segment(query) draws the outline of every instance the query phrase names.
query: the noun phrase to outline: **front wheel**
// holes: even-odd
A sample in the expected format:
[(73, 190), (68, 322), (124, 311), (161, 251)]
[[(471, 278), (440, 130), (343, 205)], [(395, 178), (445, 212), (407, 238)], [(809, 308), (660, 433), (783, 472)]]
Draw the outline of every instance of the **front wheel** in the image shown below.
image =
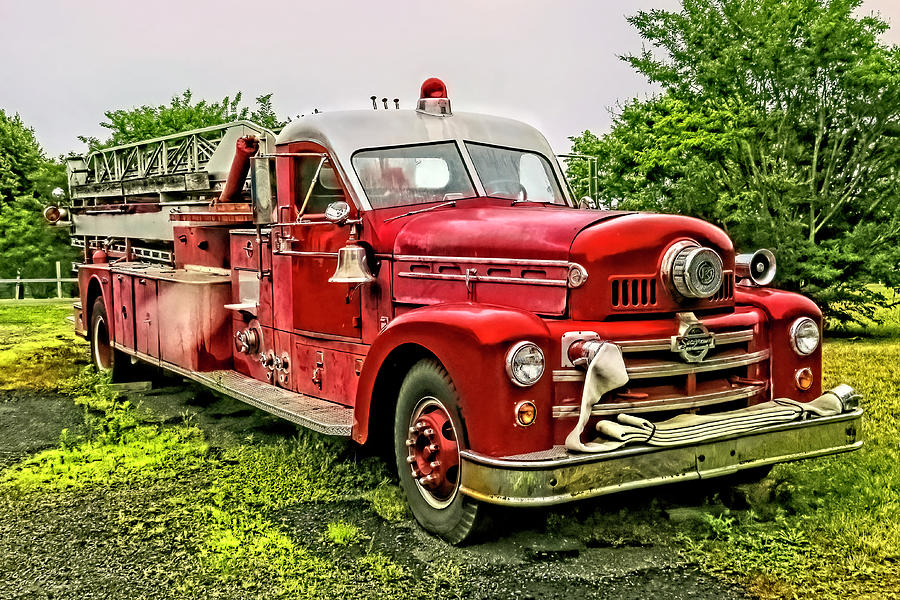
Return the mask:
[(413, 515), (425, 529), (454, 544), (462, 543), (475, 531), (483, 517), (483, 509), (479, 503), (460, 493), (460, 449), (464, 447), (465, 437), (459, 410), (458, 394), (446, 370), (435, 360), (422, 360), (414, 365), (407, 374), (399, 392), (394, 428), (394, 444), (398, 475)]

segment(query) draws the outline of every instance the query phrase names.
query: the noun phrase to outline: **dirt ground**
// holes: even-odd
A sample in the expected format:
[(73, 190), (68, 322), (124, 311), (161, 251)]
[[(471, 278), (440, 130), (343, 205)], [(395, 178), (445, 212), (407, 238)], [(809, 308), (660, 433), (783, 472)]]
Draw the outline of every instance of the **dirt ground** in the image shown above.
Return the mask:
[[(388, 522), (377, 515), (368, 501), (309, 503), (290, 507), (269, 515), (289, 536), (324, 554), (360, 552), (355, 548), (315, 547), (325, 524), (338, 518), (353, 521), (371, 536), (371, 546), (414, 574), (423, 572), (428, 566), (448, 558), (464, 566), (459, 576), (466, 598), (611, 598), (705, 598), (723, 600), (746, 597), (741, 590), (704, 575), (680, 558), (674, 546), (675, 526), (667, 515), (689, 515), (710, 491), (692, 487), (665, 489), (570, 505), (554, 510), (504, 511), (494, 516), (498, 524), (487, 541), (463, 548), (451, 547), (425, 533), (412, 521)], [(196, 549), (176, 518), (154, 527), (158, 505), (168, 499), (203, 487), (203, 475), (147, 486), (49, 494), (24, 504), (0, 495), (0, 598), (163, 598), (179, 595), (173, 592), (196, 565)], [(294, 426), (246, 406), (178, 384), (129, 395), (149, 418), (162, 423), (179, 420), (189, 411), (214, 450), (245, 439), (272, 440), (297, 434)], [(57, 446), (62, 428), (76, 433), (84, 424), (83, 410), (65, 396), (19, 391), (0, 395), (0, 470), (41, 449)], [(191, 597), (243, 598), (240, 587), (211, 586), (191, 589)]]

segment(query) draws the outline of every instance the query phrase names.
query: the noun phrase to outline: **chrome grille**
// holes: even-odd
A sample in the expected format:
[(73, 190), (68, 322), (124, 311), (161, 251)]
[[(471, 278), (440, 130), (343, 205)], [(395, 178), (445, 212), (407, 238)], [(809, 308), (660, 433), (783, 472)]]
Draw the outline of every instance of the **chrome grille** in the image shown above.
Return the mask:
[[(672, 338), (621, 341), (615, 342), (622, 349), (629, 381), (624, 389), (616, 390), (605, 396), (593, 407), (592, 414), (596, 416), (613, 415), (626, 411), (633, 413), (691, 409), (749, 399), (768, 390), (768, 377), (767, 362), (770, 356), (769, 349), (752, 349), (753, 329), (714, 333), (715, 345), (701, 362), (683, 362), (672, 350)], [(554, 418), (576, 417), (579, 409), (580, 393), (585, 377), (584, 371), (579, 369), (561, 369), (553, 371), (553, 382), (559, 386), (570, 385), (567, 389), (557, 389), (565, 400), (554, 407)]]

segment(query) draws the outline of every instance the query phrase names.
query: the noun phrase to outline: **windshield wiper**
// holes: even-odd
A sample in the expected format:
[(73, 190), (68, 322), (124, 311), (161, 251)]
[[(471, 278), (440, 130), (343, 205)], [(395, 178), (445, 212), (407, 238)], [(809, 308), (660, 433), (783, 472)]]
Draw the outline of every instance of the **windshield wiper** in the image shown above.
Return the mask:
[(388, 218), (384, 220), (385, 223), (394, 220), (404, 217), (412, 215), (426, 212), (437, 209), (442, 207), (455, 206), (457, 201), (450, 201), (444, 203), (421, 209), (417, 210), (413, 210), (402, 214), (393, 216)]
[(535, 200), (519, 199), (512, 201), (511, 206), (512, 206), (522, 203), (545, 204), (555, 204), (555, 201), (543, 200)]

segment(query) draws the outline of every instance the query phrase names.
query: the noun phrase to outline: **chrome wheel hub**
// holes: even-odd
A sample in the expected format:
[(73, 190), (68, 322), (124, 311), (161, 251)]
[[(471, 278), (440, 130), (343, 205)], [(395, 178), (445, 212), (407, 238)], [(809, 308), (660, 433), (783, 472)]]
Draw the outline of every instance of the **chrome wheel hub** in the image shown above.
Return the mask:
[(426, 502), (436, 508), (444, 508), (452, 502), (458, 492), (459, 482), (459, 452), (454, 425), (446, 408), (438, 399), (429, 396), (422, 399), (413, 410), (405, 443), (408, 451), (406, 460), (416, 485)]

